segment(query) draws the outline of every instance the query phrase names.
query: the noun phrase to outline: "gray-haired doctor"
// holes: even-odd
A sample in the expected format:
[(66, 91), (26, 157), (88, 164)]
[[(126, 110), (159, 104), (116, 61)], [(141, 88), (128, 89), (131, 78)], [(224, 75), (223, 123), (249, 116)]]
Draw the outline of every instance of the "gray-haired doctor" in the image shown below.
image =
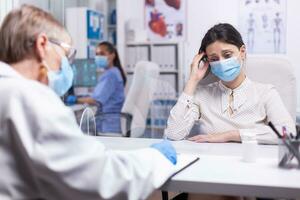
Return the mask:
[(117, 152), (106, 149), (105, 146), (91, 137), (84, 136), (78, 127), (73, 114), (61, 101), (59, 96), (64, 94), (72, 84), (73, 74), (69, 62), (73, 59), (75, 52), (71, 45), (71, 38), (62, 25), (49, 14), (35, 7), (26, 5), (9, 13), (3, 21), (0, 31), (0, 79), (0, 165), (1, 169), (0, 190), (0, 199), (61, 199), (65, 200), (70, 199), (74, 200), (91, 199), (145, 199), (155, 189), (160, 187), (171, 175), (175, 171), (176, 153), (170, 142), (165, 141), (140, 150)]

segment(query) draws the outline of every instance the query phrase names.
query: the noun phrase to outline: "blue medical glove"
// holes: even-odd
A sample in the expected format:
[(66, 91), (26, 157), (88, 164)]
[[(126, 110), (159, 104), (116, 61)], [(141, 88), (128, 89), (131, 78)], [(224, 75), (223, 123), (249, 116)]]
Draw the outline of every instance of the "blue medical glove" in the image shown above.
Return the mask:
[(77, 101), (77, 97), (73, 95), (70, 95), (65, 98), (65, 103), (68, 105), (72, 105), (76, 103)]
[(175, 148), (174, 148), (169, 140), (163, 140), (162, 142), (153, 144), (152, 143), (151, 147), (156, 149), (162, 153), (165, 157), (171, 161), (171, 163), (175, 165), (177, 162), (177, 157)]

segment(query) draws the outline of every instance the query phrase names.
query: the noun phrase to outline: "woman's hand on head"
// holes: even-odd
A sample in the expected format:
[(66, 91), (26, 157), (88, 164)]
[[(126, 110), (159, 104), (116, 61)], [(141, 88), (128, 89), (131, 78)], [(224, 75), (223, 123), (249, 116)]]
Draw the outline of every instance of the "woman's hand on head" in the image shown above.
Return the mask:
[(205, 63), (199, 67), (199, 63), (201, 59), (205, 56), (205, 53), (200, 53), (195, 56), (191, 65), (191, 71), (189, 79), (185, 87), (184, 92), (185, 94), (193, 96), (197, 86), (198, 82), (203, 79), (208, 69), (209, 63), (207, 62), (202, 62), (200, 63)]
[[(210, 63), (202, 61), (204, 62), (202, 62), (200, 63), (201, 59), (202, 59), (204, 55), (205, 57), (205, 53), (203, 52), (198, 54), (194, 57), (191, 67), (190, 80), (195, 82), (197, 83), (204, 78), (205, 75), (208, 69)], [(199, 67), (199, 62), (200, 64), (200, 66)]]

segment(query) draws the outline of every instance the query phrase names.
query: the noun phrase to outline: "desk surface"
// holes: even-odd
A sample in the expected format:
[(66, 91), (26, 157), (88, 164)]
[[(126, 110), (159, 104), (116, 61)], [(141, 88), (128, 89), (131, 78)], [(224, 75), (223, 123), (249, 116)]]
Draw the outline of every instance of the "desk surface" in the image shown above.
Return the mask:
[[(220, 194), (227, 195), (252, 196), (267, 197), (278, 197), (293, 198), (300, 197), (300, 170), (295, 169), (289, 170), (277, 168), (277, 163), (278, 147), (275, 145), (259, 145), (257, 148), (257, 161), (253, 163), (247, 163), (242, 161), (242, 152), (241, 150), (242, 144), (234, 143), (211, 144), (205, 143), (199, 144), (188, 141), (178, 141), (173, 143), (177, 151), (180, 153), (194, 154), (199, 155), (200, 160), (175, 176), (162, 187), (163, 190), (188, 192), (195, 193)], [(99, 137), (99, 140), (103, 142), (107, 147), (118, 150), (127, 150), (147, 147), (151, 144), (160, 140), (156, 139), (115, 138), (114, 138)]]

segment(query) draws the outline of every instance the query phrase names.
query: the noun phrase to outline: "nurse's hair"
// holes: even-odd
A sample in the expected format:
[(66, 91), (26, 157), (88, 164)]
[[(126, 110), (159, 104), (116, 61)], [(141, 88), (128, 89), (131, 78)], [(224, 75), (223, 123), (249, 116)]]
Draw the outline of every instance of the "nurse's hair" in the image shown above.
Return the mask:
[(244, 44), (241, 34), (230, 24), (226, 23), (222, 23), (218, 24), (209, 29), (202, 40), (201, 47), (200, 45), (199, 53), (201, 52), (205, 52), (207, 47), (208, 46), (213, 43), (217, 41), (222, 41), (220, 42), (228, 43), (234, 45), (240, 49)]
[(99, 43), (98, 47), (103, 46), (105, 47), (107, 51), (111, 54), (114, 53), (115, 55), (113, 62), (113, 66), (118, 68), (121, 74), (123, 81), (125, 87), (127, 79), (123, 68), (121, 64), (117, 50), (114, 46), (114, 45), (109, 42), (105, 41), (103, 42)]
[(45, 11), (39, 8), (33, 6), (27, 5), (23, 5), (19, 8), (11, 11), (5, 18), (0, 29), (0, 60), (9, 64), (17, 63), (25, 59), (30, 59), (34, 58), (39, 60), (40, 59), (36, 53), (35, 44), (37, 38), (39, 34), (44, 33), (50, 38), (60, 40), (69, 38), (69, 35), (66, 30), (52, 15)]

